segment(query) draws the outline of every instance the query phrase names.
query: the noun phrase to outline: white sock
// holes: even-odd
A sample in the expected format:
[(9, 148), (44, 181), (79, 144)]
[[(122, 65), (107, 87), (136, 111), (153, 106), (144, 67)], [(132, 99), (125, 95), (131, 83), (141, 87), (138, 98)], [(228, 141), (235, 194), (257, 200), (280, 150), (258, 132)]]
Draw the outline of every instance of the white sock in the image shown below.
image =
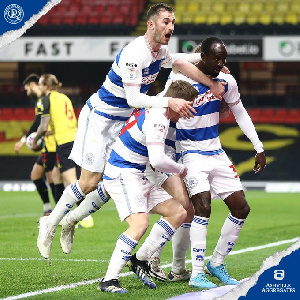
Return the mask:
[(245, 219), (238, 219), (234, 217), (229, 213), (229, 214), (225, 221), (221, 230), (221, 235), (214, 250), (212, 258), (210, 260), (211, 265), (214, 267), (218, 266), (222, 264), (223, 264), (225, 258), (232, 249), (236, 242), (238, 238), (240, 232), (244, 223)]
[(191, 276), (193, 277), (200, 273), (203, 273), (204, 261), (206, 249), (206, 243), (207, 227), (209, 220), (209, 218), (202, 217), (198, 216), (195, 216), (191, 224), (190, 233), (191, 246), (192, 268), (192, 274)]
[(129, 259), (130, 259), (132, 250), (135, 248), (138, 243), (138, 241), (134, 240), (130, 237), (129, 236), (122, 233), (116, 243), (116, 245), (111, 257), (107, 271), (105, 276), (104, 281), (107, 281), (113, 279), (118, 279), (121, 272), (124, 267)]
[(96, 189), (88, 194), (85, 198), (80, 204), (80, 205), (71, 212), (68, 218), (69, 222), (77, 222), (82, 220), (87, 217), (91, 214), (99, 210), (103, 205), (109, 201), (109, 199), (105, 194), (103, 189), (103, 184), (102, 182), (97, 185), (97, 189)]
[(78, 184), (78, 180), (76, 182), (68, 186), (67, 187), (64, 191), (60, 199), (52, 212), (49, 216), (47, 220), (51, 225), (57, 226), (59, 223), (63, 218), (70, 210), (74, 205), (77, 202), (84, 199), (85, 195), (82, 192)]
[(46, 212), (50, 210), (51, 210), (51, 206), (50, 202), (45, 203), (43, 204), (43, 208), (44, 212)]
[(149, 261), (150, 257), (158, 250), (165, 245), (166, 242), (170, 240), (176, 231), (176, 229), (167, 221), (163, 218), (162, 218), (156, 222), (153, 226), (151, 231), (145, 241), (141, 246), (137, 252), (136, 255), (137, 259), (144, 261)]
[(177, 274), (178, 274), (182, 273), (185, 269), (185, 265), (186, 253), (190, 246), (190, 232), (191, 224), (189, 223), (183, 223), (177, 230), (172, 239), (173, 258), (172, 265), (172, 271)]

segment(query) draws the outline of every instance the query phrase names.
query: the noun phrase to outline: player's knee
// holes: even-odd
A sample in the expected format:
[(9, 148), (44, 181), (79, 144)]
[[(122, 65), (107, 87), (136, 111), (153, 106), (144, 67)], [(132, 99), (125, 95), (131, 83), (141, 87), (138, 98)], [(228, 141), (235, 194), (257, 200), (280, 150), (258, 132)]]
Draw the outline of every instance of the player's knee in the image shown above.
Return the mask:
[(172, 221), (174, 227), (177, 228), (186, 220), (187, 216), (187, 212), (185, 208), (180, 205), (176, 210), (176, 212), (177, 213), (173, 214)]
[(91, 179), (92, 180), (79, 180), (79, 185), (83, 193), (86, 195), (88, 194), (97, 188), (98, 182), (99, 181), (95, 180)]
[(231, 211), (231, 214), (235, 217), (239, 219), (246, 219), (250, 212), (250, 207), (247, 202), (246, 202), (244, 206), (238, 209), (236, 209), (233, 211)]

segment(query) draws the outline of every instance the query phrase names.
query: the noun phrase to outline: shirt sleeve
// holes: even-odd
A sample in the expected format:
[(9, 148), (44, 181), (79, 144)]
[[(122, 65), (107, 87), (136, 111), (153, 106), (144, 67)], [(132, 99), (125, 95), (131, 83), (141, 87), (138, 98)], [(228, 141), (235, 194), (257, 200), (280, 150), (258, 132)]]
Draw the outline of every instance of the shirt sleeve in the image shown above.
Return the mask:
[(37, 107), (36, 113), (37, 115), (44, 116), (50, 116), (50, 93), (48, 96), (42, 97), (39, 100), (38, 98), (36, 109)]
[(143, 128), (144, 133), (146, 136), (146, 143), (148, 151), (149, 161), (152, 166), (156, 169), (162, 172), (171, 173), (182, 173), (184, 169), (184, 165), (177, 163), (165, 154), (165, 141), (169, 126), (169, 121), (163, 113), (159, 116), (153, 114), (149, 114), (146, 118)]
[(36, 132), (40, 124), (41, 118), (41, 116), (40, 115), (36, 115), (36, 116), (31, 126), (26, 134), (26, 137), (28, 137), (31, 133)]
[(241, 101), (240, 100), (237, 104), (230, 106), (231, 111), (232, 111), (239, 126), (243, 132), (249, 139), (252, 143), (254, 147), (254, 148), (257, 152), (258, 153), (264, 152), (263, 145), (258, 136), (253, 123), (248, 113), (244, 107)]
[(227, 73), (226, 80), (228, 84), (228, 89), (225, 93), (223, 97), (225, 101), (229, 106), (234, 105), (234, 104), (239, 102), (240, 100), (240, 94), (238, 88), (237, 83), (235, 79), (232, 75), (228, 74)]

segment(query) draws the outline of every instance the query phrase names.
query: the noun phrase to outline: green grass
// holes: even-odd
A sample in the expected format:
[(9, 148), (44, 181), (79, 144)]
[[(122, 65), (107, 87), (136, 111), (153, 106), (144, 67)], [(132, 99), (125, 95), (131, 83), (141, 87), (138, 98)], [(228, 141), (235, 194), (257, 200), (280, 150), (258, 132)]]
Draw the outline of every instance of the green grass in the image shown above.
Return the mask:
[[(109, 260), (119, 234), (126, 229), (126, 224), (120, 222), (112, 200), (94, 215), (95, 226), (90, 229), (77, 229), (72, 253), (68, 256), (62, 253), (59, 244), (60, 227), (57, 229), (52, 248), (52, 263), (40, 259), (36, 245), (38, 231), (37, 222), (42, 210), (42, 205), (36, 192), (0, 192), (0, 297), (2, 298), (79, 282), (101, 278), (105, 273)], [(300, 207), (299, 194), (267, 193), (260, 191), (247, 191), (246, 196), (251, 208), (251, 212), (245, 224), (238, 241), (233, 250), (237, 250), (295, 238), (299, 236), (299, 211)], [(97, 289), (97, 283), (77, 287), (56, 292), (46, 293), (32, 297), (36, 299), (69, 299), (73, 297), (77, 299), (124, 299), (128, 297), (132, 299), (164, 299), (192, 291), (187, 282), (167, 283), (157, 282), (157, 290), (150, 290), (142, 286), (136, 276), (134, 274), (120, 278), (122, 285), (128, 289), (129, 294), (122, 295), (101, 293)], [(286, 249), (290, 244), (285, 244), (280, 246), (235, 255), (231, 255), (226, 258), (227, 268), (231, 275), (239, 280), (252, 275), (259, 269), (264, 259), (275, 252)], [(214, 200), (212, 206), (212, 214), (208, 228), (207, 247), (206, 256), (211, 255), (219, 236), (222, 225), (228, 213), (227, 208), (221, 200)], [(162, 264), (170, 264), (172, 256), (170, 243), (164, 250), (162, 258)], [(159, 217), (151, 216), (151, 223), (155, 222)], [(217, 280), (212, 279), (216, 284), (221, 285)], [(170, 268), (166, 268), (165, 273), (169, 272)], [(190, 253), (186, 259), (190, 260)], [(129, 272), (126, 268), (123, 272)], [(190, 263), (186, 266), (191, 267)]]

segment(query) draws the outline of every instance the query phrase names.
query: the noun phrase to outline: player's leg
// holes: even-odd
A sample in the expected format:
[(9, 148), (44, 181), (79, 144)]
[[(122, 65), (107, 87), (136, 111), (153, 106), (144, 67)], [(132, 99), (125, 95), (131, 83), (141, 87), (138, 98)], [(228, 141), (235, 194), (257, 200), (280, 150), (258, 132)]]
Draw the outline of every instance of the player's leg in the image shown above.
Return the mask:
[(208, 157), (204, 155), (186, 155), (184, 158), (184, 162), (189, 169), (188, 175), (185, 179), (186, 185), (194, 207), (195, 214), (191, 224), (190, 232), (191, 246), (192, 270), (191, 278), (188, 285), (199, 288), (212, 288), (217, 286), (208, 280), (204, 272), (204, 261), (206, 250), (206, 244), (207, 228), (211, 212), (211, 203), (210, 184), (208, 179), (211, 168)]
[(43, 160), (42, 155), (44, 154), (41, 154), (38, 158), (36, 162), (33, 166), (30, 177), (32, 181), (35, 185), (38, 193), (40, 196), (43, 203), (43, 215), (46, 216), (50, 214), (51, 210), (51, 206), (49, 198), (48, 189), (44, 179), (45, 171), (44, 167), (43, 166)]
[(57, 165), (55, 165), (52, 171), (52, 178), (54, 185), (54, 195), (55, 203), (57, 203), (61, 197), (65, 188), (61, 174)]
[(212, 257), (206, 266), (207, 270), (213, 275), (226, 284), (237, 285), (238, 281), (232, 278), (228, 273), (224, 265), (224, 260), (235, 244), (244, 223), (250, 211), (250, 208), (245, 198), (241, 183), (232, 164), (225, 153), (216, 157), (218, 167), (214, 171), (213, 178), (211, 184), (214, 190), (229, 208), (230, 212), (223, 225), (221, 230), (221, 234), (214, 251)]
[[(52, 171), (56, 164), (56, 152), (50, 152), (46, 151), (44, 154), (43, 159), (43, 166), (45, 170), (46, 179), (51, 189), (53, 198), (55, 201), (55, 185), (53, 181), (53, 175)], [(56, 204), (56, 201), (55, 202)]]
[(150, 267), (148, 262), (155, 252), (159, 251), (160, 248), (164, 246), (166, 242), (170, 240), (176, 231), (176, 230), (182, 223), (186, 217), (187, 213), (180, 203), (175, 200), (167, 193), (161, 188), (154, 185), (149, 196), (148, 204), (148, 208), (151, 213), (155, 213), (163, 216), (153, 226), (148, 236), (135, 255), (129, 260), (133, 270), (143, 282), (151, 288), (155, 288), (155, 285), (149, 276), (150, 276)]
[[(111, 180), (104, 180), (105, 187), (114, 200), (121, 221), (126, 220), (129, 226), (127, 230), (120, 235), (118, 239), (110, 260), (106, 274), (104, 278), (99, 285), (99, 290), (106, 292), (116, 292), (123, 293), (124, 289), (120, 286), (119, 279), (120, 272), (129, 260), (132, 252), (147, 229), (149, 224), (147, 209), (147, 200), (146, 196), (149, 189), (149, 184), (143, 184), (144, 180), (140, 177), (131, 174), (127, 174), (123, 177), (121, 174), (119, 178)], [(138, 204), (134, 201), (138, 196), (140, 200)]]
[[(191, 223), (193, 219), (194, 215), (194, 209), (192, 204), (187, 193), (185, 185), (183, 181), (177, 174), (174, 174), (162, 183), (162, 188), (165, 190), (177, 201), (186, 209), (187, 213), (187, 217), (184, 221), (182, 225), (178, 228), (176, 232), (172, 238), (172, 254), (173, 252), (172, 266), (171, 270), (168, 275), (169, 280), (174, 281), (189, 280), (190, 276), (190, 271), (186, 270), (185, 263), (186, 253), (190, 246), (190, 231)], [(153, 263), (157, 262), (153, 258)]]

